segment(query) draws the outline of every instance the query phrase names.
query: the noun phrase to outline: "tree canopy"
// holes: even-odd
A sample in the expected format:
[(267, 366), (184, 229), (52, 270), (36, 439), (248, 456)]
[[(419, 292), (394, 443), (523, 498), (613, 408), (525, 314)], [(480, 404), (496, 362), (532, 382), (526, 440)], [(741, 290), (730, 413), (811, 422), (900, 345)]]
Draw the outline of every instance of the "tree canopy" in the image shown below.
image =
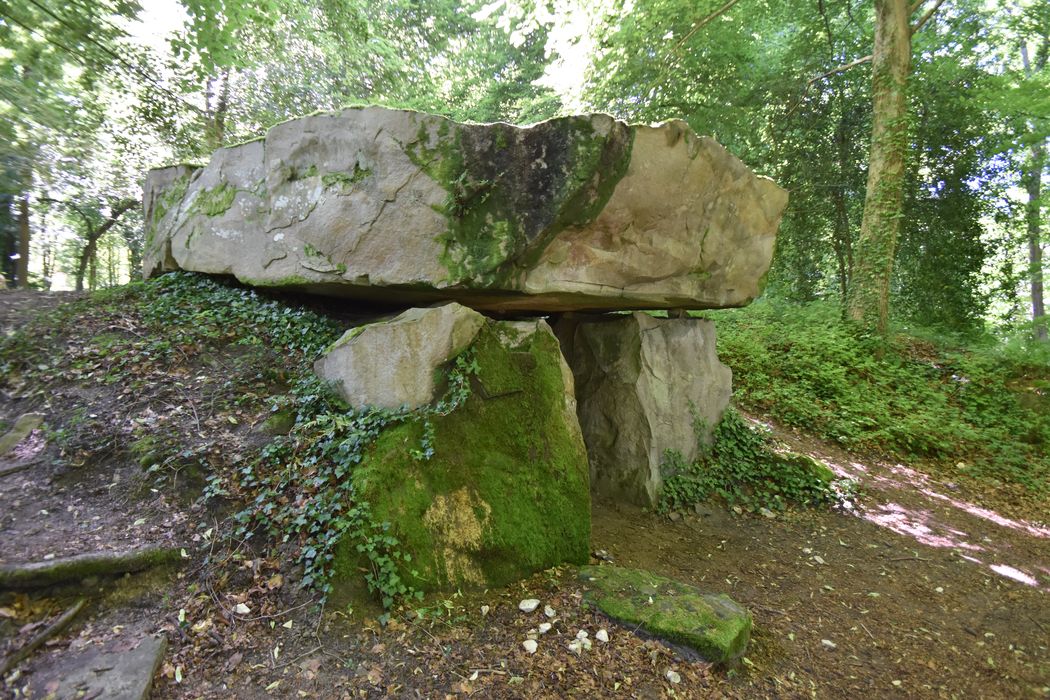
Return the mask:
[[(1050, 133), (1050, 6), (1034, 0), (891, 3), (906, 12), (908, 55), (900, 114), (879, 122), (879, 36), (884, 36), (886, 2), (856, 4), (831, 0), (604, 0), (595, 4), (566, 0), (385, 0), (184, 0), (140, 6), (128, 0), (30, 0), (0, 6), (0, 238), (7, 281), (48, 283), (58, 269), (83, 279), (105, 249), (127, 270), (138, 263), (137, 209), (122, 204), (139, 197), (141, 172), (164, 162), (203, 159), (218, 146), (257, 136), (275, 122), (351, 103), (372, 103), (437, 112), (460, 120), (530, 122), (577, 111), (604, 111), (633, 122), (684, 118), (697, 132), (712, 135), (753, 169), (775, 179), (792, 192), (766, 294), (799, 302), (825, 298), (872, 307), (858, 291), (874, 267), (881, 270), (888, 319), (967, 334), (995, 329), (1045, 334), (1042, 282), (1046, 236), (1046, 143)], [(894, 228), (892, 248), (878, 253), (867, 237), (879, 133), (889, 133), (900, 148), (899, 201), (884, 212)], [(33, 242), (27, 256), (19, 254), (20, 237)], [(15, 262), (35, 261), (20, 275)]]

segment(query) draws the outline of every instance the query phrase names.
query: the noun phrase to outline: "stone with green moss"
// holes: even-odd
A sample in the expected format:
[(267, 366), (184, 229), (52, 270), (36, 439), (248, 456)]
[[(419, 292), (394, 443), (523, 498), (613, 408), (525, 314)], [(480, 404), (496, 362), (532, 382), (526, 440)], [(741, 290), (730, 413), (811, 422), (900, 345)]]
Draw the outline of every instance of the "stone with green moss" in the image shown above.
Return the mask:
[[(353, 476), (356, 494), (368, 503), (374, 522), (390, 522), (390, 532), (412, 560), (400, 564), (402, 577), (419, 590), (455, 590), (459, 588), (500, 586), (563, 562), (584, 563), (589, 555), (590, 503), (587, 459), (574, 412), (572, 381), (553, 334), (543, 321), (517, 323), (488, 321), (471, 347), (478, 367), (469, 398), (452, 413), (430, 417), (433, 455), (427, 460), (417, 454), (426, 431), (423, 422), (411, 421), (384, 432)], [(333, 580), (337, 595), (359, 578), (360, 560), (352, 540), (339, 544)]]
[[(194, 173), (174, 206), (158, 219), (147, 217), (151, 250), (144, 271), (148, 275), (175, 268), (228, 275), (265, 286), (415, 305), (448, 298), (478, 309), (545, 311), (638, 308), (709, 308), (745, 305), (760, 292), (787, 194), (769, 180), (758, 177), (711, 139), (697, 136), (683, 121), (650, 126), (630, 125), (603, 114), (563, 117), (527, 126), (460, 123), (435, 115), (376, 107), (357, 107), (295, 119), (271, 127), (264, 139), (217, 150), (207, 165)], [(147, 200), (178, 192), (163, 170), (147, 179)]]
[(724, 594), (715, 595), (704, 593), (695, 587), (645, 571), (607, 565), (581, 567), (579, 577), (585, 585), (584, 601), (596, 607), (611, 618), (665, 640), (692, 648), (709, 661), (728, 665), (743, 655), (750, 638), (752, 620), (748, 611)]

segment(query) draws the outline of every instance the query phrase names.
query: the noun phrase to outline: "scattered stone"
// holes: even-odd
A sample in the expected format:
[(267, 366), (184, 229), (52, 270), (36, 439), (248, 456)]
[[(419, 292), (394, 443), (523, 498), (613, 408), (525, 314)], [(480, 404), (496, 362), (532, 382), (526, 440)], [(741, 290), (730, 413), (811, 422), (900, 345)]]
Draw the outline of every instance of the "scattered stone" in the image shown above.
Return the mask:
[(606, 629), (601, 629), (596, 633), (595, 637), (598, 641), (602, 643), (606, 643), (609, 641), (609, 637), (608, 633)]
[(454, 299), (478, 309), (551, 311), (584, 308), (705, 308), (742, 306), (758, 295), (771, 261), (776, 231), (788, 194), (766, 178), (757, 177), (713, 139), (697, 136), (684, 121), (633, 127), (603, 114), (563, 117), (524, 127), (502, 124), (460, 124), (432, 114), (367, 106), (304, 117), (273, 126), (262, 139), (217, 150), (204, 168), (178, 166), (150, 171), (144, 184), (145, 234), (143, 269), (146, 278), (173, 268), (234, 276), (246, 284), (400, 303), (428, 303), (438, 298)]
[(535, 654), (538, 648), (538, 644), (537, 641), (532, 639), (527, 639), (522, 644), (526, 651), (530, 654)]
[(45, 416), (39, 413), (27, 413), (20, 416), (15, 422), (14, 426), (0, 438), (0, 456), (5, 455), (13, 449), (42, 424)]
[(692, 586), (643, 571), (611, 566), (585, 566), (580, 569), (580, 579), (586, 586), (584, 601), (595, 606), (610, 617), (660, 638), (691, 647), (709, 661), (724, 664), (731, 663), (743, 654), (749, 640), (752, 623), (750, 613), (726, 596), (706, 594)]
[(833, 650), (837, 648), (837, 644), (830, 640), (826, 639), (821, 639), (821, 643), (826, 649)]
[(539, 625), (538, 630), (539, 635), (543, 635), (550, 631), (552, 627), (551, 623), (544, 622)]
[(613, 559), (607, 551), (603, 549), (600, 549), (593, 552), (593, 556), (598, 560), (607, 562), (612, 563)]
[(23, 689), (28, 697), (83, 698), (106, 698), (110, 700), (145, 700), (149, 697), (153, 678), (162, 660), (166, 647), (166, 638), (149, 636), (138, 639), (122, 636), (97, 647), (89, 647), (78, 652), (70, 651), (59, 653), (53, 662), (35, 669), (28, 677), (29, 687)]
[(439, 369), (472, 344), (485, 322), (484, 316), (455, 302), (431, 308), (412, 308), (390, 320), (352, 328), (336, 341), (314, 365), (315, 373), (331, 384), (346, 402), (356, 408), (368, 406), (395, 409), (405, 406), (412, 409), (427, 405), (435, 399), (435, 377)]
[(777, 517), (775, 513), (764, 507), (759, 508), (759, 514), (766, 518), (773, 519)]
[(537, 599), (525, 599), (520, 601), (518, 607), (522, 612), (529, 613), (535, 611), (538, 607), (541, 602)]
[(670, 683), (675, 684), (681, 684), (681, 675), (672, 669), (668, 669), (665, 675), (665, 677)]
[(547, 618), (552, 619), (556, 617), (556, 612), (551, 606), (547, 605), (544, 608), (544, 614)]
[(709, 443), (731, 396), (731, 370), (720, 362), (716, 354), (714, 323), (700, 318), (662, 319), (637, 312), (627, 315), (600, 315), (566, 314), (556, 325), (556, 331), (575, 376), (579, 418), (590, 460), (593, 493), (652, 507), (658, 503), (663, 483), (662, 465), (666, 450), (676, 450), (687, 463), (695, 459), (700, 449), (694, 416), (704, 425), (699, 439)]
[(672, 522), (676, 522), (681, 519), (681, 514), (676, 511), (672, 511), (667, 515)]
[(583, 642), (578, 639), (574, 639), (569, 642), (567, 646), (570, 651), (578, 656), (581, 655), (584, 648)]
[[(399, 575), (407, 584), (424, 591), (503, 586), (561, 563), (586, 564), (590, 548), (590, 493), (587, 457), (575, 411), (573, 379), (550, 327), (541, 319), (516, 322), (486, 320), (470, 347), (477, 370), (470, 378), (471, 393), (456, 410), (422, 420), (403, 421), (384, 430), (353, 474), (355, 494), (368, 503), (375, 521), (391, 523), (390, 535), (398, 539), (401, 552), (411, 555), (411, 561), (397, 561)], [(334, 604), (352, 596), (358, 568), (366, 563), (349, 537), (336, 547), (333, 569), (340, 573), (333, 578)], [(417, 456), (426, 435), (434, 451), (426, 460)], [(445, 348), (448, 339), (432, 339)]]
[(487, 616), (490, 610), (490, 606), (486, 605), (482, 605), (480, 609), (482, 616)]

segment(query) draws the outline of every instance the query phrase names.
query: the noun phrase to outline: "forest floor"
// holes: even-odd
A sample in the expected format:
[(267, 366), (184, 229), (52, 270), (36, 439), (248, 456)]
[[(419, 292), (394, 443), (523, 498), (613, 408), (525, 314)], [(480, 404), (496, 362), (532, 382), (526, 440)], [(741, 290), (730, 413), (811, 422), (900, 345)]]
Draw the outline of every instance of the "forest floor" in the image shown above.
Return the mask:
[[(76, 382), (65, 383), (46, 396), (48, 431), (36, 431), (12, 453), (0, 458), (0, 470), (29, 463), (32, 467), (0, 478), (0, 564), (49, 559), (71, 553), (167, 544), (187, 550), (183, 565), (41, 592), (0, 593), (0, 656), (13, 651), (83, 595), (89, 605), (64, 634), (56, 637), (0, 681), (0, 697), (43, 698), (55, 693), (55, 671), (78, 650), (119, 646), (138, 635), (164, 633), (169, 645), (154, 684), (153, 698), (518, 697), (799, 697), (1050, 698), (1050, 524), (1005, 517), (959, 493), (954, 483), (933, 479), (916, 467), (847, 452), (812, 437), (770, 426), (788, 448), (809, 454), (859, 482), (862, 496), (853, 511), (795, 511), (769, 519), (709, 505), (668, 516), (614, 504), (594, 503), (592, 545), (618, 564), (646, 569), (730, 596), (750, 609), (756, 626), (746, 658), (735, 670), (718, 669), (609, 621), (581, 604), (581, 589), (572, 566), (544, 572), (506, 589), (431, 597), (412, 609), (399, 609), (384, 626), (371, 606), (324, 608), (295, 584), (296, 571), (277, 551), (223, 543), (216, 536), (223, 515), (198, 503), (199, 483), (191, 479), (159, 485), (124, 453), (80, 443), (95, 458), (79, 459), (55, 445), (55, 430), (122, 412), (160, 411), (163, 403), (234, 452), (252, 446), (254, 416), (206, 416), (207, 380), (191, 372), (156, 380), (179, 386), (178, 392), (130, 409), (126, 386)], [(52, 305), (59, 296), (0, 292), (0, 327), (20, 326), (39, 304)], [(6, 394), (0, 396), (0, 420), (8, 423), (39, 404)], [(538, 652), (530, 656), (520, 643), (543, 621), (545, 604), (555, 610), (552, 630), (539, 638)], [(594, 639), (599, 628), (611, 638), (576, 656), (566, 646), (583, 629)], [(519, 612), (518, 601), (535, 597), (543, 602), (534, 614)], [(180, 396), (190, 408), (177, 411)]]

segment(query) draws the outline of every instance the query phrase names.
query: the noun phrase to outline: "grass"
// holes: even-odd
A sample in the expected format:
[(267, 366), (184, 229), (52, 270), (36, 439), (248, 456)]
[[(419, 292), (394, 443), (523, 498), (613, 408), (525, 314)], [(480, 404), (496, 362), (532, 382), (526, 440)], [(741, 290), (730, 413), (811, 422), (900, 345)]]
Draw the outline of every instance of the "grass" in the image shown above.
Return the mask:
[(900, 459), (920, 458), (962, 476), (1023, 486), (1028, 491), (1044, 495), (1050, 488), (1050, 358), (1046, 349), (984, 338), (965, 342), (914, 329), (894, 335), (886, 344), (839, 321), (838, 307), (821, 303), (804, 306), (760, 302), (744, 309), (707, 313), (718, 322), (718, 355), (734, 372), (734, 392), (739, 405), (855, 450), (869, 451)]

